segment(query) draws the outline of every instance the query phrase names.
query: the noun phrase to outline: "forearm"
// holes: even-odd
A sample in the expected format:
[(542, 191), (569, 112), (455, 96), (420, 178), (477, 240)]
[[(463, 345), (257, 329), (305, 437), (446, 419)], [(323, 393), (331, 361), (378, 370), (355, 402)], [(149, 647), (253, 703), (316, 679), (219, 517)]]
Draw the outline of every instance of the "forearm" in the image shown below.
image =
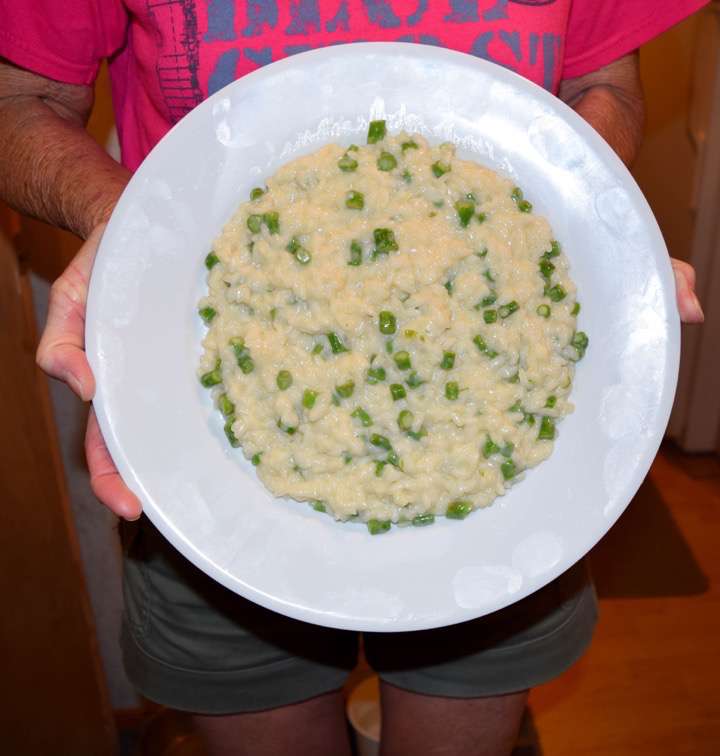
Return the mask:
[(614, 90), (603, 87), (597, 87), (588, 91), (577, 104), (574, 109), (605, 139), (626, 165), (630, 166), (636, 157), (642, 139), (643, 119), (643, 109), (635, 104), (626, 103)]
[(26, 73), (3, 66), (0, 76), (0, 197), (17, 210), (70, 230), (85, 239), (98, 223), (106, 220), (130, 176), (129, 172), (110, 157), (86, 132), (84, 126), (84, 113), (67, 106), (61, 97), (57, 100), (42, 96), (42, 92), (25, 94), (14, 90), (15, 77), (22, 80)]
[(638, 58), (636, 53), (624, 57), (600, 70), (579, 79), (562, 82), (560, 93), (561, 98), (578, 112), (605, 139), (626, 165), (630, 165), (636, 156), (641, 142), (644, 120), (644, 102), (639, 76)]

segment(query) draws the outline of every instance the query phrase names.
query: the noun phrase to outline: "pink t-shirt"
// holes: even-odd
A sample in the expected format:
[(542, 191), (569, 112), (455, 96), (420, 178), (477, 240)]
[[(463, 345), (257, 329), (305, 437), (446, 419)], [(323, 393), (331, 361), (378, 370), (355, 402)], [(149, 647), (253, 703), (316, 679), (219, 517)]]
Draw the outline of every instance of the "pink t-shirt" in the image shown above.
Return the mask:
[(46, 77), (73, 84), (92, 84), (102, 59), (109, 58), (115, 110), (124, 164), (133, 170), (171, 126), (206, 97), (246, 73), (275, 60), (316, 47), (358, 41), (403, 41), (444, 46), (494, 61), (556, 93), (561, 80), (591, 72), (628, 53), (706, 4), (709, 0), (64, 0), (0, 0), (0, 56)]

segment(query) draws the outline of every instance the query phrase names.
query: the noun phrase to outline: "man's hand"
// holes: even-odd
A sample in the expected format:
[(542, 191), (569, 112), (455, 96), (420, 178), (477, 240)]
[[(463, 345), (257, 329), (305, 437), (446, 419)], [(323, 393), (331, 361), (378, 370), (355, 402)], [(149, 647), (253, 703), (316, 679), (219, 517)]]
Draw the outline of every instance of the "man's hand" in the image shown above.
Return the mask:
[[(641, 142), (644, 118), (644, 98), (639, 73), (639, 61), (637, 52), (625, 56), (598, 70), (580, 77), (564, 80), (561, 84), (559, 95), (561, 99), (576, 110), (608, 143), (628, 166), (633, 162)], [(689, 264), (676, 259), (671, 259), (675, 280), (678, 309), (682, 321), (688, 323), (701, 323), (704, 319), (702, 309), (694, 290), (695, 284), (695, 272)]]
[[(65, 382), (83, 401), (91, 401), (95, 392), (95, 381), (84, 351), (85, 314), (90, 273), (104, 226), (95, 228), (69, 266), (51, 287), (48, 318), (37, 352), (37, 362), (46, 373)], [(139, 499), (124, 484), (112, 460), (102, 437), (94, 412), (90, 411), (85, 441), (85, 449), (90, 475), (91, 488), (99, 500), (119, 516), (129, 520), (136, 519), (140, 516), (142, 509)]]

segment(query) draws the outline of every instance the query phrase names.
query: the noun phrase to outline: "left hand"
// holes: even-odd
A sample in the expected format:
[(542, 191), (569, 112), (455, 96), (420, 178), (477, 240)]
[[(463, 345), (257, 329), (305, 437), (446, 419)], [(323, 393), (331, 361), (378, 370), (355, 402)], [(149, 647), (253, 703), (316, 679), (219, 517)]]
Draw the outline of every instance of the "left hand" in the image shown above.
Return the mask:
[(675, 278), (677, 303), (681, 321), (685, 323), (703, 323), (704, 315), (699, 301), (695, 293), (695, 272), (692, 266), (683, 261), (672, 258), (671, 262)]

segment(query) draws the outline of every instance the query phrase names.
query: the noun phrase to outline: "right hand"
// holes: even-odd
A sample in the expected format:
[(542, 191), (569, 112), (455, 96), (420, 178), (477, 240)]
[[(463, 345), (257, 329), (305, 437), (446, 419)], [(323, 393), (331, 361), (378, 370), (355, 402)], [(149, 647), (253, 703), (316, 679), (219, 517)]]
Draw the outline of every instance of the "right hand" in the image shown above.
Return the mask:
[[(104, 228), (103, 223), (95, 228), (68, 267), (51, 287), (48, 319), (37, 350), (37, 363), (45, 373), (64, 382), (84, 401), (91, 401), (95, 392), (95, 380), (84, 351), (84, 329), (88, 286), (93, 263)], [(85, 449), (92, 490), (99, 500), (118, 516), (133, 521), (141, 516), (142, 509), (140, 501), (127, 487), (118, 473), (102, 437), (94, 411), (90, 410), (85, 439)]]

